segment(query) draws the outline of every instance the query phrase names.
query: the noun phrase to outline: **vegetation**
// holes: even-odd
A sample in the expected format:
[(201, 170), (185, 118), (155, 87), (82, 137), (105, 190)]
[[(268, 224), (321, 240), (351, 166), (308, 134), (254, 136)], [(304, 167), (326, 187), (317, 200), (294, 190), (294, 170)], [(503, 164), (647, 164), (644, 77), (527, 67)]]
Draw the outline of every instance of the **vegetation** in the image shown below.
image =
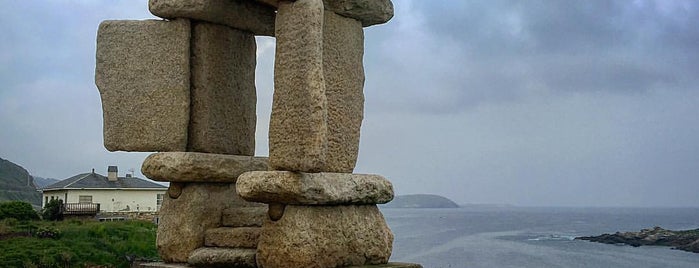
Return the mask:
[(9, 218), (13, 218), (21, 221), (36, 220), (40, 219), (37, 213), (33, 208), (32, 205), (26, 202), (18, 201), (10, 201), (8, 202), (0, 202), (0, 220)]
[(63, 220), (63, 214), (61, 213), (62, 201), (63, 200), (55, 199), (50, 200), (45, 206), (42, 211), (42, 217), (44, 220), (53, 221)]
[(26, 221), (22, 222), (14, 219), (0, 220), (0, 267), (129, 267), (132, 259), (158, 260), (155, 244), (156, 225), (152, 223), (143, 221), (101, 222), (72, 220), (68, 221)]

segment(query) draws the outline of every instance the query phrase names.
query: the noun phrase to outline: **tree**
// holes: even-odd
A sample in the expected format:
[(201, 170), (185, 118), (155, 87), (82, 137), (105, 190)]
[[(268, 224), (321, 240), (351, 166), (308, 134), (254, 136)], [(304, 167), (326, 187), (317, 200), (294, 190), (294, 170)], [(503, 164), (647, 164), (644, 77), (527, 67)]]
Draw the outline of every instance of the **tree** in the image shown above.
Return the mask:
[(63, 220), (62, 208), (63, 204), (62, 200), (57, 199), (53, 199), (46, 204), (42, 211), (42, 217), (44, 220), (57, 221)]
[(32, 205), (26, 202), (20, 201), (9, 201), (0, 203), (0, 219), (13, 218), (21, 221), (32, 220), (38, 220), (39, 218), (37, 212), (33, 209)]

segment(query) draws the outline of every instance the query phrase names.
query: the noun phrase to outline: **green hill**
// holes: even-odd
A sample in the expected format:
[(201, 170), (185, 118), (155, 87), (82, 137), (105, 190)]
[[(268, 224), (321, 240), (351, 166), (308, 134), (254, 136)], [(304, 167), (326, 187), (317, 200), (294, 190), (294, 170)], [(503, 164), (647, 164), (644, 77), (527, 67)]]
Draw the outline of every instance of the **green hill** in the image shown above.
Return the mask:
[(36, 185), (34, 184), (32, 176), (22, 167), (5, 159), (0, 158), (0, 201), (17, 200), (28, 202), (36, 206), (41, 206), (41, 194), (36, 189)]
[(455, 208), (459, 207), (456, 203), (449, 199), (445, 197), (437, 195), (425, 194), (414, 194), (412, 195), (400, 195), (395, 197), (394, 200), (382, 206), (386, 208)]

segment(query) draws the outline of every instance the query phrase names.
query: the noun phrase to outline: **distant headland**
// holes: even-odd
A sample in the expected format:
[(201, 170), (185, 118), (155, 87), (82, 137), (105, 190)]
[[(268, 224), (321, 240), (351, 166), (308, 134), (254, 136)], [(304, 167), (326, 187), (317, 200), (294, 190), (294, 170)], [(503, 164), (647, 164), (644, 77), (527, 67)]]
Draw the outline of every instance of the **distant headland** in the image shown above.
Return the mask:
[(396, 196), (392, 201), (386, 204), (382, 205), (382, 207), (389, 208), (457, 208), (460, 206), (453, 201), (445, 197), (439, 195), (427, 194), (413, 194), (409, 195), (400, 195)]

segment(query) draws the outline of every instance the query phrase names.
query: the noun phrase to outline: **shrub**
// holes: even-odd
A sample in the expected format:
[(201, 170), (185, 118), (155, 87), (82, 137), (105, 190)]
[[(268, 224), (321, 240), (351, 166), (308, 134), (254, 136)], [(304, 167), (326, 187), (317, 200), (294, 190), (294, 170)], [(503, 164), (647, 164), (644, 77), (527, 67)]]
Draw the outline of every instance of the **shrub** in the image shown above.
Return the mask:
[(59, 238), (60, 234), (59, 230), (55, 228), (49, 227), (41, 227), (43, 228), (39, 228), (36, 232), (36, 236), (40, 238), (50, 238), (55, 239)]
[(37, 212), (32, 208), (31, 204), (21, 201), (11, 201), (7, 202), (0, 203), (0, 219), (13, 218), (22, 221), (31, 220), (35, 220), (39, 219)]
[(62, 200), (56, 199), (49, 201), (45, 206), (42, 211), (42, 218), (45, 220), (54, 221), (58, 221), (63, 220), (63, 215), (61, 211), (63, 205)]

